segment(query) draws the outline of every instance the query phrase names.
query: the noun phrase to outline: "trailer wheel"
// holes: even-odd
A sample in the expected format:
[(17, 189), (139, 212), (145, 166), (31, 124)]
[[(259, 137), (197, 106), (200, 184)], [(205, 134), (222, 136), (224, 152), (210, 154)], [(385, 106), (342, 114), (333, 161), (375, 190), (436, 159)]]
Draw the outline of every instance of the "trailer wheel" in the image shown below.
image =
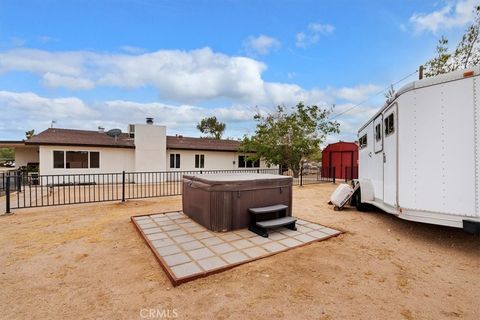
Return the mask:
[(352, 198), (353, 198), (356, 208), (358, 211), (363, 212), (368, 211), (369, 207), (369, 205), (361, 202), (361, 192), (360, 187), (355, 193)]

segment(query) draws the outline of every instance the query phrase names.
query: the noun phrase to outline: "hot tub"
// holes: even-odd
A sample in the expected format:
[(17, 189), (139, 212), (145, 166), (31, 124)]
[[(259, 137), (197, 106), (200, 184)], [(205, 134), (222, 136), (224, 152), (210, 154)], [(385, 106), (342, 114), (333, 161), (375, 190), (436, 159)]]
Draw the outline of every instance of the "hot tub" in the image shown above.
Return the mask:
[(183, 175), (183, 194), (182, 198), (183, 212), (192, 219), (198, 223), (213, 231), (229, 231), (248, 227), (250, 221), (248, 208), (263, 207), (279, 204), (288, 205), (287, 216), (292, 216), (292, 177), (268, 174), (199, 174), (197, 175)]

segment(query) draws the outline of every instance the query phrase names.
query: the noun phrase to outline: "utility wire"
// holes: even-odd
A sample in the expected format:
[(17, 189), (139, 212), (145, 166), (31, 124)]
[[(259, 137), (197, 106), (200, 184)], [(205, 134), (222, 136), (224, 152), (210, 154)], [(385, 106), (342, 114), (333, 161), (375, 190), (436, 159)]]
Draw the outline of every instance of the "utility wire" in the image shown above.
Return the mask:
[(378, 95), (383, 93), (387, 90), (392, 86), (394, 86), (399, 83), (405, 80), (418, 72), (418, 70), (415, 70), (415, 71), (411, 73), (394, 83), (378, 92), (371, 96), (365, 100), (349, 108), (348, 109), (337, 114), (335, 114), (328, 119), (331, 120), (335, 119), (344, 114), (360, 106), (368, 101), (372, 98)]

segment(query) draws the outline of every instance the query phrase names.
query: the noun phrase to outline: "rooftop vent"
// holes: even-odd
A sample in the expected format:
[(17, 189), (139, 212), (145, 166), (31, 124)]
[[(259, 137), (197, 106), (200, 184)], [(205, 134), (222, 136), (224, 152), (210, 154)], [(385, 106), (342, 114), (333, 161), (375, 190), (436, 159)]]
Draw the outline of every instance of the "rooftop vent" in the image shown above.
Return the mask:
[(147, 117), (146, 120), (146, 124), (150, 124), (150, 125), (154, 123), (153, 119), (154, 120), (152, 117)]

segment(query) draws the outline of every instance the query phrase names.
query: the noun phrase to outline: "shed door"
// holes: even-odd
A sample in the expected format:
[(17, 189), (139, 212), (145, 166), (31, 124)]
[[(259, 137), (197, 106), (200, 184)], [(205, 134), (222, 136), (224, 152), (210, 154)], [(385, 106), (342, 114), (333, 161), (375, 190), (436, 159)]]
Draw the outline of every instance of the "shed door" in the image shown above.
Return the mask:
[(383, 115), (383, 127), (384, 143), (383, 148), (384, 176), (384, 203), (393, 206), (397, 205), (396, 197), (397, 173), (397, 133), (398, 129), (397, 112), (397, 104), (394, 104), (385, 111)]

